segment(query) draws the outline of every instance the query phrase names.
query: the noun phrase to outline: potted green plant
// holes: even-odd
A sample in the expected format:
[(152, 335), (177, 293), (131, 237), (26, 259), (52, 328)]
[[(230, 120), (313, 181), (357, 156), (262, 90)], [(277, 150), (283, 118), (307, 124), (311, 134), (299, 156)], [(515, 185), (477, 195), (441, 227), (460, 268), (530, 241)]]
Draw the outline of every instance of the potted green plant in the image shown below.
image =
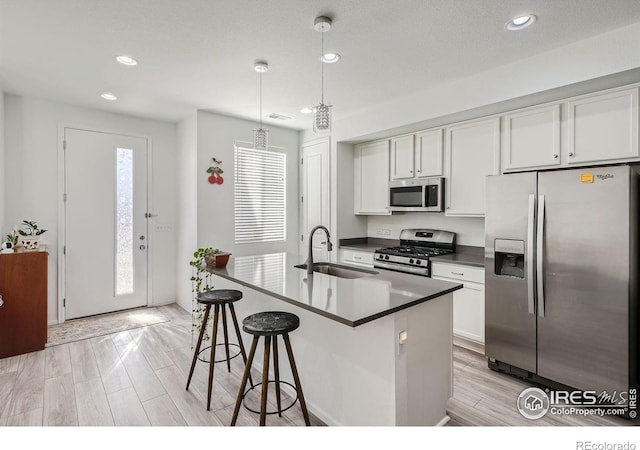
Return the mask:
[[(195, 251), (193, 255), (193, 259), (189, 263), (193, 271), (191, 277), (193, 297), (192, 300), (192, 343), (194, 336), (194, 331), (199, 333), (205, 308), (197, 302), (197, 297), (202, 293), (213, 289), (211, 278), (212, 273), (207, 270), (207, 267), (214, 268), (220, 268), (226, 265), (231, 254), (227, 252), (223, 252), (216, 248), (206, 247), (208, 248), (200, 248)], [(209, 340), (210, 336), (207, 329), (202, 339), (205, 341)]]
[(209, 252), (204, 255), (205, 262), (208, 267), (213, 268), (224, 268), (226, 265), (231, 254), (227, 252), (223, 252), (218, 249), (207, 249)]
[[(192, 300), (192, 338), (195, 331), (199, 332), (202, 321), (205, 308), (197, 302), (197, 297), (203, 292), (213, 289), (211, 278), (212, 274), (206, 270), (207, 260), (211, 255), (215, 255), (220, 250), (211, 248), (199, 248), (194, 252), (193, 257), (189, 264), (192, 268), (192, 273), (191, 277), (193, 297)], [(206, 331), (203, 340), (209, 340), (209, 334)]]
[(11, 247), (16, 247), (18, 244), (19, 236), (18, 227), (14, 226), (10, 233), (9, 232), (6, 236), (6, 242), (8, 242), (13, 246)]
[(48, 230), (44, 229), (40, 229), (35, 221), (24, 220), (18, 229), (18, 231), (20, 244), (24, 249), (31, 250), (39, 248), (41, 236), (43, 234)]

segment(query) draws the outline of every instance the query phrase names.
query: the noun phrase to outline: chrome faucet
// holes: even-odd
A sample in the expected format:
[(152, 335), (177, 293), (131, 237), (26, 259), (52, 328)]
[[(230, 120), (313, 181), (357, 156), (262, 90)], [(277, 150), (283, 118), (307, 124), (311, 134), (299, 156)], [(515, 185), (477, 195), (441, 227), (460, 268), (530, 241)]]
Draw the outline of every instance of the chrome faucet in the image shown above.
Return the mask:
[(313, 273), (313, 247), (312, 249), (313, 241), (313, 234), (319, 229), (323, 229), (327, 236), (327, 250), (332, 252), (333, 245), (330, 239), (330, 235), (329, 230), (324, 226), (320, 225), (315, 227), (311, 230), (308, 238), (309, 242), (308, 252), (308, 256), (306, 264), (307, 266), (307, 272), (309, 275)]

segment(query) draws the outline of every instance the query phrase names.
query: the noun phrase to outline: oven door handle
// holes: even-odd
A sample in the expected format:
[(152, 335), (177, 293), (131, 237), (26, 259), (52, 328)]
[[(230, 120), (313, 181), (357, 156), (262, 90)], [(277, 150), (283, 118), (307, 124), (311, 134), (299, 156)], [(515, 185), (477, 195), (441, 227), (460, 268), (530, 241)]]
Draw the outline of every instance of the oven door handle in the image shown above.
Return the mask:
[(430, 270), (427, 266), (419, 267), (408, 266), (402, 264), (390, 263), (382, 261), (374, 260), (374, 268), (384, 269), (389, 270), (418, 275), (430, 277)]

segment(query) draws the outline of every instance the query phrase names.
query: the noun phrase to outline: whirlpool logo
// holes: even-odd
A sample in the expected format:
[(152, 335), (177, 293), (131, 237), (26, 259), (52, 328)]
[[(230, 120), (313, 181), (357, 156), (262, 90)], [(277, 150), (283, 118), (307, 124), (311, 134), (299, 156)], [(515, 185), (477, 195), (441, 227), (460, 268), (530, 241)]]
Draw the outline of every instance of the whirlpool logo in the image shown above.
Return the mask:
[(613, 179), (614, 177), (614, 175), (612, 174), (597, 174), (596, 177), (597, 179), (602, 180)]

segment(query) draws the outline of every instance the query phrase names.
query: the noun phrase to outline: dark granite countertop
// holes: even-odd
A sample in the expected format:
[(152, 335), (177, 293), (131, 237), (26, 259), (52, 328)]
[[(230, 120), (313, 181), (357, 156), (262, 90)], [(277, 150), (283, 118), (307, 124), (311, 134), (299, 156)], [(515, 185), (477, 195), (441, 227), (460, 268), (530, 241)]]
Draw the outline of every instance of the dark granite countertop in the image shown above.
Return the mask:
[(301, 255), (290, 253), (276, 253), (255, 256), (231, 257), (225, 268), (207, 268), (211, 273), (349, 326), (355, 327), (449, 293), (461, 288), (461, 284), (443, 281), (381, 269), (372, 269), (362, 277), (353, 279), (341, 278), (317, 272), (308, 277), (307, 271), (293, 266), (302, 263), (307, 259)]
[(434, 262), (453, 263), (458, 264), (479, 267), (484, 267), (484, 247), (476, 247), (472, 246), (456, 245), (456, 252), (451, 254), (434, 257), (430, 259)]
[(339, 239), (339, 248), (345, 248), (373, 253), (378, 249), (399, 246), (399, 240), (397, 239), (375, 238), (369, 237), (362, 237), (364, 238), (359, 238)]

